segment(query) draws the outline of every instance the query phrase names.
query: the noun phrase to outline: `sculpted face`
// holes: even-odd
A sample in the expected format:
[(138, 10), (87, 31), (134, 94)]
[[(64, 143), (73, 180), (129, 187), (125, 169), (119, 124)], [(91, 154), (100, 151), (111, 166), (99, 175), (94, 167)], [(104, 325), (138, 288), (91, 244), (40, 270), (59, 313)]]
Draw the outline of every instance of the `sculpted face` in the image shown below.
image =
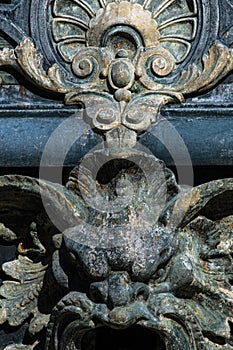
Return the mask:
[(149, 232), (142, 232), (129, 244), (124, 243), (116, 247), (103, 248), (99, 247), (89, 247), (79, 242), (79, 226), (64, 232), (63, 237), (65, 248), (71, 259), (76, 267), (84, 272), (86, 278), (91, 284), (90, 293), (95, 302), (103, 302), (112, 307), (114, 306), (126, 304), (136, 298), (138, 294), (144, 298), (148, 298), (149, 290), (146, 284), (151, 279), (157, 279), (163, 272), (163, 266), (166, 265), (171, 258), (175, 247), (175, 236), (173, 232), (160, 227), (155, 227)]

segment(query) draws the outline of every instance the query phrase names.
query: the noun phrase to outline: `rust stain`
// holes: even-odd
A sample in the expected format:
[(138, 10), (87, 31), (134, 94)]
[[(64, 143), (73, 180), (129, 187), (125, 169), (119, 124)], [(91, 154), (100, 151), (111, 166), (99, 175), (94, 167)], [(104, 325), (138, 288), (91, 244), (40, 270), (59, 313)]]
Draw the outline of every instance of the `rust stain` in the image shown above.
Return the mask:
[(202, 266), (203, 266), (204, 271), (208, 273), (209, 271), (209, 269), (207, 267), (207, 263), (208, 262), (204, 261)]
[(22, 85), (21, 84), (19, 89), (22, 96), (23, 99), (25, 97), (27, 92), (26, 88)]

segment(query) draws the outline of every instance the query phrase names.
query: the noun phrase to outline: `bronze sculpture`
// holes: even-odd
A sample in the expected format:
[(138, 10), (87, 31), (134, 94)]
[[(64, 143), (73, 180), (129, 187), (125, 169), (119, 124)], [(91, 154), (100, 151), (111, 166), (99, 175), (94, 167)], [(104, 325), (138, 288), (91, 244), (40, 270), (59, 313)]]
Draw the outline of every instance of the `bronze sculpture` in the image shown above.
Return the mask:
[[(64, 96), (65, 103), (83, 110), (83, 119), (104, 139), (104, 147), (91, 152), (72, 172), (66, 187), (27, 177), (7, 176), (0, 178), (2, 224), (0, 228), (0, 236), (2, 240), (17, 247), (16, 259), (5, 263), (2, 267), (6, 277), (0, 289), (0, 323), (16, 327), (27, 321), (30, 336), (24, 344), (9, 345), (4, 349), (68, 349), (95, 348), (93, 340), (101, 327), (124, 330), (134, 326), (146, 328), (157, 335), (158, 349), (233, 349), (232, 280), (232, 179), (220, 180), (189, 189), (178, 186), (172, 173), (155, 157), (136, 147), (138, 137), (153, 123), (159, 121), (159, 109), (167, 103), (182, 103), (185, 97), (195, 93), (202, 93), (215, 85), (233, 69), (233, 50), (216, 38), (197, 58), (198, 46), (197, 41), (201, 34), (198, 26), (204, 18), (201, 1), (111, 1), (57, 0), (49, 3), (43, 0), (41, 7), (44, 11), (41, 21), (49, 17), (48, 36), (53, 44), (45, 49), (56, 57), (57, 62), (48, 69), (43, 67), (43, 60), (30, 37), (25, 35), (15, 49), (5, 49), (0, 52), (0, 66), (12, 67), (41, 89)], [(102, 159), (110, 164), (107, 170), (111, 176), (111, 159), (128, 161), (104, 184), (97, 180), (93, 173), (92, 165), (101, 164)], [(31, 29), (33, 39), (41, 47), (41, 26)], [(40, 12), (33, 0), (31, 4), (33, 13)], [(45, 337), (36, 337), (45, 329)]]

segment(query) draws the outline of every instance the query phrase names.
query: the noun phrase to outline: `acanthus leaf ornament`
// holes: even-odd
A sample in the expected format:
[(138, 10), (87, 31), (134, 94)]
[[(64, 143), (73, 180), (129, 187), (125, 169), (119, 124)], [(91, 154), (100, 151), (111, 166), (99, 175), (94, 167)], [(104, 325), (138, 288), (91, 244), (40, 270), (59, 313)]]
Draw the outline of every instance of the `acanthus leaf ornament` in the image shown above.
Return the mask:
[(43, 89), (43, 88), (51, 91), (55, 91), (59, 93), (65, 93), (71, 90), (65, 84), (63, 75), (56, 63), (46, 72), (43, 68), (43, 59), (36, 49), (31, 39), (26, 38), (14, 49), (3, 49), (0, 53), (0, 67), (11, 66), (16, 69), (22, 73), (26, 74), (26, 77), (31, 80), (36, 85)]
[(32, 41), (27, 37), (23, 42), (18, 45), (15, 50), (16, 60), (19, 66), (24, 72), (28, 78), (32, 80), (34, 84), (38, 85), (42, 88), (60, 93), (65, 93), (69, 91), (69, 85), (65, 82), (64, 77), (59, 67), (55, 63), (46, 73), (43, 67), (43, 59), (41, 55), (37, 51)]
[[(151, 97), (150, 105), (154, 107), (157, 112), (151, 120), (152, 122), (156, 121), (156, 116), (160, 107), (170, 102), (184, 101), (184, 97), (195, 92), (203, 92), (213, 86), (233, 69), (233, 51), (220, 43), (216, 42), (211, 47), (208, 55), (203, 56), (203, 64), (193, 65), (185, 71), (177, 81), (169, 85), (161, 83), (155, 83), (152, 78), (142, 71), (139, 63), (136, 73), (140, 76), (139, 81), (149, 89)], [(16, 57), (12, 51), (2, 53), (1, 66), (10, 65), (19, 66), (22, 71), (27, 74), (27, 77), (40, 87), (51, 91), (63, 94), (68, 94), (65, 100), (69, 104), (76, 101), (83, 102), (84, 108), (86, 108), (85, 103), (82, 96), (88, 95), (92, 98), (92, 85), (94, 89), (95, 84), (91, 81), (90, 85), (86, 84), (78, 86), (67, 82), (58, 66), (55, 65), (49, 69), (46, 74), (41, 65), (41, 58), (35, 54), (35, 49), (33, 44), (27, 38), (15, 51)], [(132, 83), (133, 75), (128, 70), (127, 65), (127, 61), (112, 64), (110, 72), (105, 75), (109, 76), (108, 80), (113, 88), (117, 89), (114, 94), (115, 101), (113, 100), (112, 111), (116, 108), (114, 105), (118, 104), (117, 110), (121, 110), (121, 117), (118, 123), (112, 124), (111, 128), (124, 123), (125, 118), (124, 113), (125, 108), (129, 112), (130, 105), (134, 104), (134, 100), (140, 98), (134, 93)], [(84, 60), (73, 64), (75, 70), (81, 77), (82, 73), (90, 76), (91, 72), (84, 73), (86, 69), (92, 69), (92, 62), (88, 60)], [(151, 64), (154, 74), (157, 70), (172, 69), (165, 66), (172, 63), (167, 62), (165, 58), (157, 56)], [(146, 117), (144, 125), (135, 123), (133, 127), (127, 122), (127, 127), (137, 131), (145, 131), (151, 122), (146, 121)], [(111, 122), (102, 120), (102, 122), (95, 126), (101, 130), (109, 130)], [(118, 74), (129, 75), (129, 77), (122, 78), (120, 82), (115, 82), (113, 77), (120, 75)], [(112, 99), (111, 95), (106, 92), (103, 93), (99, 92), (98, 94), (106, 97), (106, 102)], [(120, 101), (130, 104), (122, 110), (120, 106)], [(93, 103), (95, 99), (95, 93), (93, 89)], [(81, 70), (75, 66), (81, 64)], [(76, 97), (72, 99), (72, 92)], [(126, 79), (126, 84), (121, 82)], [(115, 84), (119, 85), (118, 90)], [(158, 50), (159, 55), (162, 50)], [(32, 53), (28, 57), (28, 52)], [(103, 65), (103, 70), (107, 68)], [(141, 97), (143, 103), (143, 93)], [(164, 94), (164, 99), (160, 98)], [(158, 105), (156, 101), (161, 101)], [(118, 70), (122, 70), (122, 73)], [(102, 79), (104, 85), (104, 79)]]
[(6, 299), (1, 300), (1, 315), (0, 322), (1, 324), (7, 321), (11, 326), (19, 326), (28, 318), (30, 314), (34, 315), (34, 322), (37, 323), (37, 332), (41, 330), (48, 321), (48, 315), (44, 315), (41, 318), (38, 310), (37, 299), (43, 285), (43, 280), (47, 265), (43, 266), (41, 262), (35, 264), (29, 259), (23, 256), (19, 256), (18, 260), (6, 263), (2, 266), (4, 273), (14, 279), (13, 281), (5, 281), (0, 289), (0, 295)]
[(175, 91), (187, 95), (194, 93), (200, 93), (204, 92), (214, 86), (230, 72), (232, 71), (233, 67), (233, 49), (228, 48), (220, 42), (216, 41), (210, 48), (207, 54), (204, 55), (201, 61), (197, 64), (190, 66), (186, 71), (182, 73), (180, 79), (176, 82), (171, 85), (170, 88)]
[[(120, 120), (116, 123), (110, 124), (112, 128), (121, 125), (123, 120), (128, 119), (124, 115), (125, 105), (134, 99), (139, 92), (143, 94), (153, 89), (155, 95), (164, 87), (163, 78), (169, 75), (176, 70), (176, 65), (183, 61), (190, 51), (190, 44), (196, 35), (197, 9), (196, 0), (192, 0), (190, 4), (183, 1), (182, 7), (173, 6), (173, 2), (166, 1), (159, 5), (153, 1), (140, 4), (126, 1), (114, 2), (98, 2), (91, 4), (85, 1), (77, 1), (71, 0), (66, 4), (60, 0), (56, 0), (52, 5), (52, 34), (57, 44), (57, 49), (66, 62), (70, 63), (71, 71), (74, 76), (71, 81), (69, 74), (65, 77), (63, 68), (55, 64), (46, 72), (43, 68), (42, 58), (29, 38), (25, 39), (11, 54), (15, 55), (16, 62), (27, 77), (40, 87), (54, 92), (70, 95), (65, 100), (70, 104), (78, 98), (70, 98), (71, 93), (80, 94), (80, 99), (88, 93), (92, 92), (95, 100), (95, 93), (104, 93), (109, 101), (112, 96), (118, 102), (120, 113)], [(146, 130), (151, 121), (155, 121), (156, 117), (151, 118), (147, 116), (144, 124), (140, 122), (137, 128), (137, 123), (133, 122), (133, 129), (140, 132)], [(94, 126), (102, 130), (110, 130), (108, 119)], [(160, 106), (172, 100), (164, 93), (164, 102), (159, 102), (156, 108), (158, 111)], [(160, 97), (154, 98), (152, 104), (162, 100), (160, 92)], [(163, 14), (171, 10), (171, 18)], [(178, 17), (174, 17), (174, 11), (178, 11)], [(2, 64), (6, 63), (6, 59), (2, 58)], [(127, 128), (131, 127), (128, 121)]]
[[(33, 312), (34, 318), (30, 319), (30, 333), (35, 336), (43, 326), (47, 328), (46, 344), (45, 349), (81, 349), (90, 331), (95, 336), (102, 327), (118, 329), (125, 331), (136, 325), (159, 335), (162, 348), (175, 350), (179, 349), (178, 344), (182, 344), (182, 349), (199, 350), (232, 349), (232, 340), (231, 325), (233, 321), (232, 305), (232, 233), (229, 228), (232, 224), (232, 209), (229, 203), (228, 216), (219, 219), (218, 211), (222, 201), (228, 200), (232, 202), (233, 184), (231, 179), (220, 180), (199, 186), (183, 193), (174, 181), (172, 174), (167, 170), (167, 185), (169, 189), (170, 197), (159, 219), (151, 215), (146, 227), (143, 221), (137, 221), (137, 230), (134, 224), (137, 216), (141, 215), (138, 205), (141, 200), (151, 203), (149, 211), (155, 210), (154, 196), (157, 186), (161, 187), (159, 172), (153, 174), (153, 192), (138, 189), (138, 170), (131, 168), (124, 175), (124, 180), (132, 178), (135, 193), (133, 207), (136, 217), (124, 210), (112, 225), (112, 230), (119, 235), (118, 227), (121, 222), (125, 237), (119, 246), (105, 246), (95, 247), (94, 238), (98, 229), (103, 235), (109, 224), (103, 222), (100, 228), (94, 224), (92, 233), (88, 221), (81, 223), (77, 220), (75, 226), (66, 228), (62, 233), (57, 233), (48, 221), (37, 218), (38, 226), (38, 238), (46, 246), (46, 254), (43, 258), (36, 249), (32, 256), (38, 263), (28, 258), (30, 251), (25, 251), (25, 257), (21, 252), (17, 260), (5, 263), (4, 270), (9, 277), (0, 288), (1, 300), (1, 323), (6, 321), (13, 325), (19, 325)], [(2, 191), (6, 191), (10, 196), (17, 190), (23, 201), (21, 210), (22, 214), (28, 206), (28, 201), (33, 192), (37, 203), (37, 210), (41, 210), (38, 199), (40, 194), (29, 179), (25, 182), (14, 182), (13, 178), (1, 177)], [(50, 201), (57, 213), (63, 213), (63, 207), (59, 200), (59, 192), (51, 183), (43, 184), (45, 190), (50, 192), (56, 201)], [(79, 195), (74, 196), (71, 182), (68, 186), (71, 192), (66, 192), (68, 204), (71, 198), (80, 205), (83, 201)], [(79, 216), (83, 215), (78, 206), (70, 205), (69, 209)], [(3, 231), (15, 242), (15, 235), (2, 224)], [(47, 312), (44, 316), (38, 309), (42, 307), (41, 300)], [(30, 345), (18, 345), (14, 348), (30, 349)], [(177, 208), (184, 208), (184, 218), (180, 221), (181, 211)], [(137, 231), (132, 237), (131, 226)], [(76, 176), (74, 172), (70, 180), (74, 181)], [(16, 303), (20, 304), (19, 308), (13, 307)], [(85, 187), (85, 173), (82, 183)], [(11, 191), (8, 186), (11, 180)], [(7, 215), (2, 216), (7, 221)], [(217, 301), (219, 308), (214, 305)], [(175, 225), (176, 220), (181, 223)], [(25, 188), (28, 193), (25, 197)]]
[(1, 66), (5, 66), (9, 65), (10, 66), (14, 66), (15, 62), (16, 62), (16, 58), (15, 53), (13, 49), (4, 48), (4, 49), (0, 51), (0, 60)]
[[(43, 59), (36, 49), (30, 38), (27, 38), (13, 50), (4, 51), (1, 55), (1, 65), (8, 65), (19, 66), (20, 70), (35, 84), (41, 88), (66, 95), (65, 101), (69, 104), (82, 101), (85, 109), (86, 95), (96, 100), (95, 94), (105, 95), (107, 106), (100, 109), (98, 114), (109, 114), (103, 111), (109, 108), (109, 100), (114, 100), (111, 110), (115, 111), (115, 104), (121, 115), (114, 118), (118, 121), (110, 122), (109, 118), (100, 118), (101, 122), (94, 123), (96, 128), (102, 131), (118, 127), (122, 124), (129, 128), (139, 132), (145, 131), (158, 117), (145, 116), (145, 122), (135, 120), (131, 123), (125, 113), (133, 115), (135, 113), (129, 110), (131, 105), (136, 105), (133, 101), (151, 90), (151, 105), (155, 105), (158, 114), (159, 108), (165, 104), (184, 100), (184, 96), (209, 89), (232, 70), (232, 50), (217, 41), (213, 43), (209, 50), (198, 62), (194, 63), (181, 74), (178, 68), (188, 55), (197, 33), (197, 27), (198, 13), (196, 0), (189, 2), (183, 0), (181, 8), (172, 1), (164, 1), (160, 5), (152, 1), (141, 4), (124, 1), (106, 3), (100, 2), (89, 4), (85, 1), (78, 1), (70, 0), (67, 5), (60, 0), (56, 0), (52, 5), (52, 32), (59, 52), (70, 66), (70, 73), (66, 74), (63, 68), (56, 63), (46, 72), (43, 67)], [(177, 17), (173, 16), (176, 9)], [(170, 96), (174, 93), (174, 99)], [(162, 94), (165, 94), (162, 102)], [(75, 97), (70, 96), (73, 92)], [(149, 99), (147, 94), (147, 105)], [(91, 115), (90, 120), (94, 121)]]
[[(134, 327), (148, 331), (154, 338), (154, 347), (163, 350), (233, 350), (232, 237), (233, 213), (233, 179), (210, 182), (194, 188), (185, 189), (177, 185), (174, 176), (159, 159), (135, 147), (137, 136), (158, 120), (160, 108), (169, 103), (184, 102), (186, 96), (207, 91), (233, 70), (233, 51), (216, 39), (189, 65), (189, 59), (197, 44), (200, 18), (200, 0), (129, 1), (85, 0), (40, 0), (50, 24), (44, 29), (48, 32), (52, 55), (57, 61), (47, 70), (48, 61), (37, 48), (38, 37), (26, 38), (14, 49), (0, 50), (0, 67), (12, 66), (39, 88), (64, 96), (65, 103), (83, 111), (82, 115), (95, 131), (105, 137), (104, 147), (89, 153), (71, 173), (66, 187), (26, 177), (6, 176), (0, 178), (1, 209), (0, 240), (16, 248), (15, 259), (3, 264), (4, 280), (0, 288), (0, 323), (15, 327), (25, 324), (30, 335), (22, 344), (9, 345), (4, 350), (44, 348), (48, 350), (82, 350), (99, 348), (95, 343), (99, 332), (107, 330), (127, 332)], [(92, 170), (98, 168), (104, 158), (107, 162), (110, 179), (102, 183), (97, 177), (92, 178)], [(114, 175), (111, 159), (124, 160), (129, 165)], [(39, 2), (31, 0), (32, 6)], [(108, 209), (103, 211), (103, 202)]]
[[(26, 39), (14, 50), (3, 50), (0, 62), (2, 66), (11, 65), (24, 71), (29, 79), (35, 84), (42, 88), (66, 95), (65, 100), (67, 104), (82, 104), (88, 114), (89, 107), (85, 103), (85, 96), (88, 96), (88, 101), (92, 98), (94, 105), (98, 95), (103, 97), (103, 102), (109, 104), (112, 99), (112, 105), (109, 109), (113, 111), (112, 122), (106, 118), (101, 118), (101, 122), (94, 123), (95, 127), (100, 130), (108, 130), (121, 125), (125, 125), (129, 128), (140, 132), (146, 130), (151, 123), (155, 121), (160, 107), (170, 102), (184, 101), (184, 97), (195, 92), (203, 92), (214, 86), (233, 69), (233, 51), (219, 42), (214, 43), (209, 50), (209, 53), (202, 58), (203, 63), (194, 64), (185, 71), (181, 75), (174, 83), (168, 85), (162, 82), (156, 83), (151, 76), (147, 74), (145, 69), (146, 61), (152, 59), (150, 63), (152, 74), (165, 75), (173, 68), (173, 59), (167, 51), (163, 49), (150, 48), (151, 52), (142, 50), (142, 54), (138, 53), (138, 61), (135, 61), (136, 67), (135, 75), (139, 76), (138, 80), (148, 89), (148, 93), (134, 94), (134, 87), (133, 78), (136, 83), (137, 78), (133, 77), (134, 73), (127, 60), (118, 59), (113, 62), (109, 66), (111, 54), (104, 56), (109, 57), (105, 63), (101, 60), (101, 70), (96, 69), (94, 75), (101, 74), (102, 79), (98, 82), (90, 78), (90, 83), (78, 84), (79, 85), (68, 83), (59, 67), (55, 65), (45, 72), (42, 67), (41, 57), (37, 54), (34, 46), (30, 39)], [(146, 99), (145, 105), (149, 103), (155, 112), (153, 117), (146, 116), (146, 111), (144, 120), (130, 122), (126, 121), (127, 115), (135, 113), (130, 110), (130, 106), (135, 104), (141, 98), (140, 105), (143, 105), (144, 95)], [(81, 59), (86, 56), (84, 49), (84, 57), (82, 52), (75, 56), (73, 64), (73, 69), (80, 78), (91, 76), (94, 69), (93, 64), (89, 58)], [(106, 78), (114, 90), (116, 90), (113, 97), (107, 92), (95, 92), (96, 88), (102, 81), (103, 91), (105, 91)], [(102, 53), (95, 48), (89, 48), (87, 52), (99, 52), (98, 55), (104, 55), (103, 50)], [(103, 109), (107, 111), (108, 106), (101, 108), (97, 114), (105, 113)], [(121, 101), (126, 103), (123, 109), (120, 105)], [(90, 59), (94, 59), (93, 55)]]

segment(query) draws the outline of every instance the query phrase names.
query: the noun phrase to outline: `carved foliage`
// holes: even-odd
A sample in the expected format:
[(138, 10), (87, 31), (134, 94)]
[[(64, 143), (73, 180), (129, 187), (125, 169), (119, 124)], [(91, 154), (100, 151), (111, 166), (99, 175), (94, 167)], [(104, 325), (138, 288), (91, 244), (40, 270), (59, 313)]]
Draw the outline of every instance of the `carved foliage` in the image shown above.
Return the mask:
[(232, 71), (233, 67), (233, 50), (228, 48), (219, 42), (216, 42), (209, 50), (209, 52), (203, 56), (202, 60), (202, 64), (193, 65), (183, 72), (179, 80), (174, 84), (170, 87), (177, 92), (182, 92), (182, 94), (187, 95), (196, 92), (200, 93), (212, 87), (227, 74)]
[[(47, 336), (46, 349), (80, 349), (83, 337), (91, 330), (97, 333), (99, 328), (105, 326), (117, 329), (127, 329), (135, 325), (145, 327), (152, 332), (156, 331), (166, 349), (179, 349), (178, 344), (187, 350), (202, 349), (233, 349), (233, 337), (231, 327), (233, 321), (232, 270), (233, 243), (232, 238), (232, 217), (233, 187), (232, 180), (214, 181), (190, 190), (183, 194), (167, 173), (166, 179), (170, 195), (165, 208), (159, 218), (153, 212), (156, 208), (155, 194), (159, 179), (158, 174), (154, 173), (153, 190), (147, 193), (147, 187), (138, 188), (138, 179), (140, 175), (134, 168), (120, 175), (127, 181), (131, 180), (135, 194), (130, 213), (126, 206), (111, 225), (111, 232), (120, 239), (113, 244), (99, 244), (98, 231), (104, 236), (109, 228), (109, 222), (100, 219), (98, 211), (92, 211), (92, 218), (68, 228), (59, 237), (54, 230), (53, 249), (47, 245), (46, 252), (35, 248), (33, 252), (34, 261), (26, 256), (33, 253), (18, 247), (21, 253), (16, 260), (3, 264), (3, 270), (8, 276), (0, 288), (1, 300), (1, 323), (7, 322), (13, 326), (19, 325), (30, 318), (29, 332), (33, 335), (40, 331), (43, 327), (47, 327)], [(8, 241), (17, 243), (16, 236), (10, 229), (1, 224), (1, 236)], [(152, 215), (143, 216), (144, 220), (140, 220), (142, 203), (143, 197)], [(39, 307), (41, 297), (48, 311), (47, 315), (40, 312)], [(106, 190), (111, 198), (114, 191), (114, 181)], [(44, 288), (50, 288), (54, 295), (51, 300), (49, 292), (43, 292)], [(14, 347), (29, 349), (31, 345), (27, 344)], [(69, 198), (82, 202), (70, 192)], [(75, 212), (81, 210), (71, 205), (70, 209)], [(51, 194), (57, 190), (48, 184)], [(73, 184), (78, 170), (72, 173)], [(44, 232), (47, 241), (52, 228), (48, 232)], [(225, 202), (225, 215), (220, 209)], [(34, 244), (41, 245), (34, 237)], [(74, 189), (69, 182), (70, 191)]]
[(3, 271), (10, 277), (13, 278), (13, 281), (5, 281), (0, 289), (0, 295), (6, 299), (1, 299), (1, 305), (0, 322), (1, 324), (7, 321), (11, 326), (16, 326), (20, 325), (32, 314), (35, 316), (31, 322), (31, 327), (32, 333), (34, 333), (33, 324), (36, 325), (36, 332), (40, 331), (48, 322), (49, 316), (47, 315), (41, 316), (38, 310), (38, 297), (43, 285), (43, 279), (47, 266), (40, 263), (35, 263), (26, 257), (22, 256), (19, 256), (18, 260), (6, 263), (2, 267)]
[(17, 61), (20, 67), (33, 82), (41, 87), (49, 90), (53, 90), (61, 93), (65, 93), (69, 91), (69, 86), (67, 86), (64, 80), (64, 77), (58, 66), (55, 63), (46, 73), (42, 66), (42, 58), (37, 52), (35, 47), (30, 39), (25, 39), (15, 50)]
[[(125, 1), (106, 2), (102, 1), (96, 1), (92, 2), (71, 0), (67, 1), (57, 0), (51, 4), (51, 15), (53, 37), (57, 46), (58, 52), (67, 63), (65, 67), (55, 64), (46, 72), (43, 67), (42, 58), (28, 37), (14, 50), (3, 50), (0, 56), (0, 66), (12, 65), (19, 68), (27, 77), (41, 88), (66, 95), (65, 100), (67, 104), (77, 104), (85, 109), (85, 114), (92, 126), (102, 131), (107, 131), (122, 125), (138, 132), (146, 130), (150, 124), (157, 120), (159, 108), (167, 103), (184, 101), (184, 96), (192, 93), (203, 92), (216, 84), (232, 70), (232, 50), (217, 41), (212, 44), (208, 52), (183, 72), (179, 70), (180, 64), (185, 61), (189, 54), (197, 34), (198, 6), (195, 0), (189, 1), (183, 0), (179, 2), (173, 1), (145, 1), (141, 3)], [(153, 110), (152, 116), (146, 110), (149, 104)], [(93, 101), (94, 108), (90, 108), (91, 103), (87, 103), (87, 97)], [(134, 112), (136, 104), (140, 112)], [(65, 75), (65, 70), (70, 74)], [(67, 64), (71, 67), (67, 70)]]
[[(46, 349), (81, 349), (83, 339), (89, 330), (96, 332), (101, 328), (127, 329), (135, 325), (149, 329), (160, 337), (160, 342), (167, 350), (200, 350), (233, 349), (232, 240), (232, 220), (233, 187), (232, 180), (216, 181), (184, 192), (177, 186), (171, 173), (163, 168), (165, 176), (160, 177), (158, 160), (149, 180), (150, 191), (139, 171), (133, 168), (121, 173), (105, 185), (98, 183), (99, 194), (97, 208), (90, 208), (81, 195), (91, 200), (95, 183), (91, 182), (89, 173), (80, 167), (72, 172), (67, 189), (31, 179), (5, 177), (1, 179), (0, 188), (6, 201), (0, 202), (2, 221), (0, 225), (0, 239), (6, 244), (14, 244), (17, 250), (14, 261), (3, 263), (4, 281), (0, 288), (0, 324), (7, 323), (15, 328), (26, 322), (31, 337), (27, 344), (9, 345), (6, 349), (32, 349), (37, 347), (36, 335), (46, 328)], [(123, 155), (136, 141), (136, 132), (142, 132), (157, 119), (159, 108), (167, 103), (184, 101), (184, 96), (209, 89), (233, 69), (233, 51), (216, 40), (210, 47), (209, 51), (182, 72), (180, 68), (190, 53), (197, 34), (198, 9), (196, 1), (150, 0), (138, 1), (56, 0), (49, 4), (52, 33), (57, 52), (67, 63), (59, 65), (55, 64), (47, 71), (43, 66), (43, 60), (30, 38), (26, 38), (13, 50), (0, 51), (0, 67), (13, 66), (40, 88), (65, 95), (65, 102), (84, 109), (83, 117), (94, 127), (107, 135), (107, 146), (117, 140)], [(132, 200), (129, 205), (122, 205), (114, 212), (109, 204), (107, 213), (101, 211), (101, 200), (123, 199), (131, 194), (126, 185), (131, 184)], [(143, 161), (151, 158), (143, 153)], [(26, 222), (22, 226), (22, 216)]]
[[(95, 127), (101, 130), (109, 130), (122, 124), (133, 130), (140, 131), (147, 129), (151, 122), (156, 121), (159, 108), (169, 102), (176, 101), (183, 101), (183, 95), (187, 95), (194, 92), (202, 92), (213, 86), (222, 78), (233, 69), (232, 50), (217, 42), (211, 47), (208, 54), (203, 57), (203, 64), (193, 65), (185, 71), (177, 81), (170, 85), (155, 83), (148, 75), (145, 70), (145, 60), (153, 58), (152, 67), (154, 71), (157, 69), (157, 63), (164, 59), (164, 69), (166, 70), (171, 63), (170, 54), (162, 49), (151, 49), (142, 53), (138, 59), (136, 69), (137, 75), (142, 77), (138, 78), (151, 92), (135, 96), (129, 91), (134, 81), (134, 67), (127, 60), (113, 61), (110, 66), (106, 66), (106, 61), (111, 62), (107, 55), (100, 49), (88, 49), (83, 53), (78, 54), (74, 61), (74, 65), (77, 72), (81, 75), (91, 75), (94, 70), (94, 66), (92, 60), (98, 60), (99, 67), (102, 67), (103, 75), (108, 76), (108, 80), (116, 90), (114, 95), (115, 101), (110, 95), (105, 92), (101, 93), (91, 92), (88, 88), (95, 88), (99, 83), (94, 79), (99, 79), (96, 72), (89, 84), (85, 84), (79, 88), (80, 92), (69, 92), (78, 88), (67, 83), (57, 65), (55, 65), (46, 73), (42, 68), (40, 56), (37, 56), (34, 46), (27, 38), (20, 46), (16, 48), (15, 53), (9, 51), (10, 57), (16, 67), (16, 63), (27, 73), (28, 77), (43, 88), (62, 93), (67, 93), (66, 98), (66, 104), (80, 104), (85, 106), (87, 116)], [(4, 53), (2, 60), (2, 65), (10, 64)], [(154, 110), (152, 114), (147, 112), (151, 108)], [(117, 89), (116, 85), (124, 87)], [(133, 107), (137, 105), (135, 113)], [(80, 66), (83, 68), (80, 72)]]

